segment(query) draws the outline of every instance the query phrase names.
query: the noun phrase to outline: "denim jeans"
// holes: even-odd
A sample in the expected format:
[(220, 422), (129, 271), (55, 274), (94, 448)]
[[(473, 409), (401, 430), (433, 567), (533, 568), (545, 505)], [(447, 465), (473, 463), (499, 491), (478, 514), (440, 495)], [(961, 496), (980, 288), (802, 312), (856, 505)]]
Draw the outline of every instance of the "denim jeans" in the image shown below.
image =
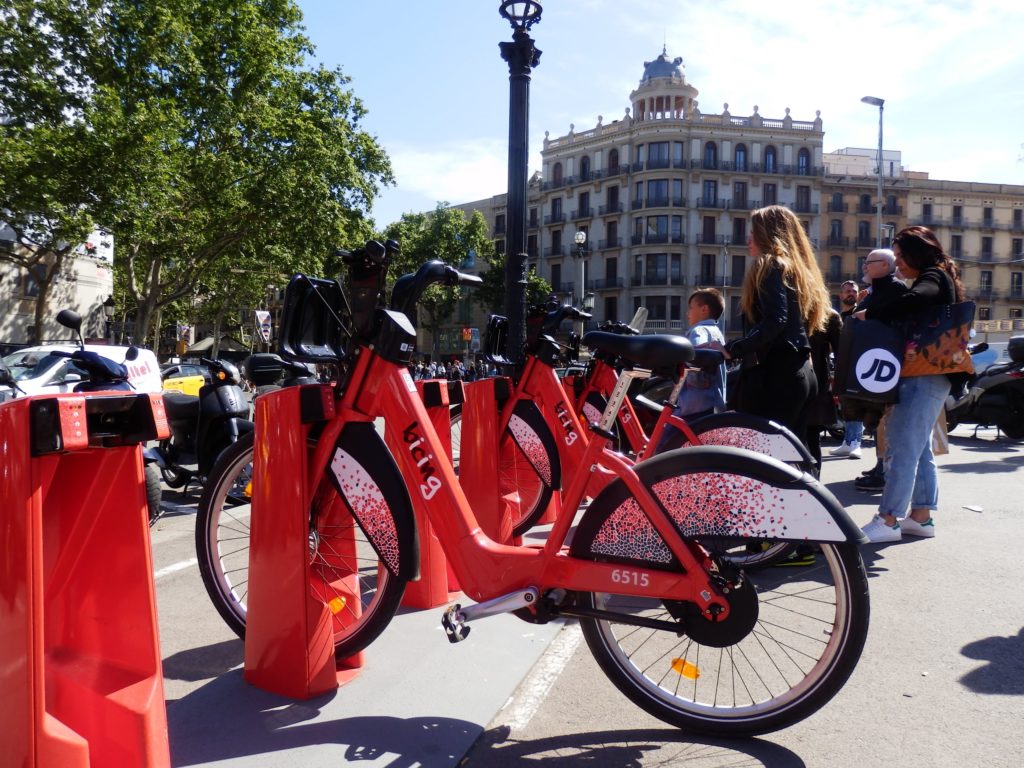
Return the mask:
[(890, 411), (886, 427), (886, 463), (885, 485), (879, 508), (880, 513), (905, 518), (909, 508), (936, 510), (938, 502), (938, 480), (931, 447), (932, 431), (950, 390), (950, 383), (945, 374), (903, 378), (898, 386), (899, 401)]
[(860, 443), (863, 437), (864, 429), (863, 422), (857, 421), (846, 421), (844, 425), (844, 442), (847, 444)]

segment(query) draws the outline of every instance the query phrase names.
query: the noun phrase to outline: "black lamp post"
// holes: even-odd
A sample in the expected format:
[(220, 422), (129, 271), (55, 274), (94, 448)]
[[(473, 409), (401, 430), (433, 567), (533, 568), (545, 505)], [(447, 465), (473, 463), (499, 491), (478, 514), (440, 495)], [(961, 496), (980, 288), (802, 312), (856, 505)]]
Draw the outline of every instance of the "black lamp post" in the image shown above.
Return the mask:
[(104, 337), (108, 342), (112, 342), (112, 322), (115, 311), (115, 300), (111, 294), (101, 305), (105, 321), (105, 332)]
[(528, 165), (529, 89), (531, 70), (538, 64), (541, 53), (528, 33), (529, 28), (540, 21), (542, 6), (534, 0), (504, 0), (500, 6), (500, 15), (509, 21), (513, 29), (513, 41), (500, 43), (501, 57), (508, 63), (510, 87), (507, 209), (507, 255), (505, 269), (505, 304), (510, 326), (507, 354), (513, 361), (520, 361), (525, 337), (526, 252)]

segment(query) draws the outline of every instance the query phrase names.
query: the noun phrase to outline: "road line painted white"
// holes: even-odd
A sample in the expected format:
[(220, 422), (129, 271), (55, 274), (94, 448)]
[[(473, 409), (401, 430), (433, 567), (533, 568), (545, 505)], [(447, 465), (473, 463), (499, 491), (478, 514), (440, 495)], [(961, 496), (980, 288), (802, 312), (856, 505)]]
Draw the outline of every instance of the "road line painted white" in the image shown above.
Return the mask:
[(189, 568), (198, 563), (198, 558), (190, 558), (190, 559), (172, 564), (154, 572), (154, 580), (158, 579), (175, 572)]
[(569, 662), (582, 639), (582, 633), (577, 623), (565, 627), (553, 641), (507, 704), (502, 724), (507, 726), (514, 732), (524, 729), (529, 723), (543, 702), (547, 694)]

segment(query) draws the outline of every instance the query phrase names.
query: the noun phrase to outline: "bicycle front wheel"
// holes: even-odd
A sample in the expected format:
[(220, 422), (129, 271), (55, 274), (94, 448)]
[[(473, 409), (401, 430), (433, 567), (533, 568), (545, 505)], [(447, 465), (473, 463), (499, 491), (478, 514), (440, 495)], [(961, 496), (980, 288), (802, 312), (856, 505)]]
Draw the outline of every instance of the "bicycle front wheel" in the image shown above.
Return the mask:
[[(368, 646), (383, 630), (397, 610), (406, 584), (388, 570), (336, 492), (330, 487), (315, 499), (311, 507), (309, 533), (310, 593), (331, 608), (336, 659), (342, 659)], [(248, 576), (254, 435), (249, 432), (227, 448), (219, 458), (204, 489), (197, 514), (196, 531), (197, 558), (206, 590), (218, 612), (235, 633), (244, 639), (247, 610)]]

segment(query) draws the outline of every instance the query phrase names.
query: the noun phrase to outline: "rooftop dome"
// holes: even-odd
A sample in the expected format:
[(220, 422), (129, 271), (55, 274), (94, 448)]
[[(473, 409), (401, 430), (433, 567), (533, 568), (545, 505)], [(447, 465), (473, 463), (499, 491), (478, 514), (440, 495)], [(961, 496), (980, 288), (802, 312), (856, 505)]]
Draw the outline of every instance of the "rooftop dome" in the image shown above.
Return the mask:
[(683, 80), (684, 76), (682, 68), (683, 59), (680, 57), (670, 60), (667, 55), (667, 51), (664, 47), (662, 53), (654, 62), (644, 62), (644, 73), (641, 79), (641, 85), (655, 78), (669, 78)]

